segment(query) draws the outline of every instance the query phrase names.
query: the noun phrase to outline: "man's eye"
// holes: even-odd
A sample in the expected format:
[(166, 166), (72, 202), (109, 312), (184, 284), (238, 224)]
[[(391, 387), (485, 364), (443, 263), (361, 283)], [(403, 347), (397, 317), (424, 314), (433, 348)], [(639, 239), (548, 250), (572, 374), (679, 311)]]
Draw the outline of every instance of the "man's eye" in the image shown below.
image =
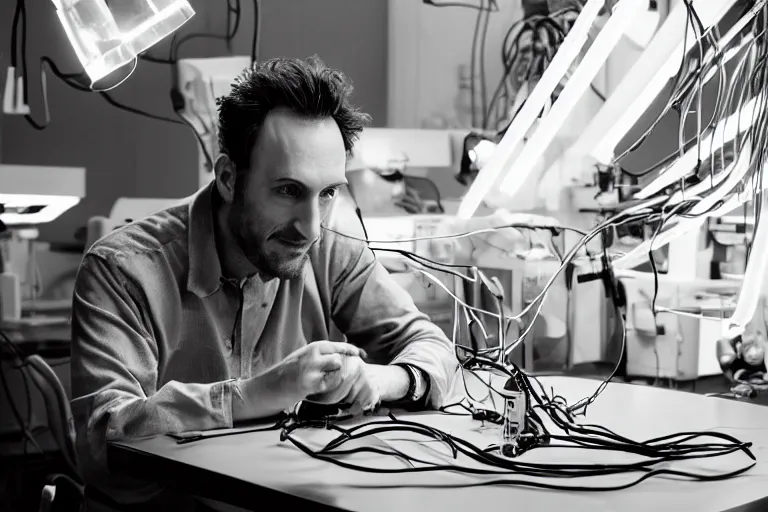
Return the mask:
[(277, 193), (284, 196), (294, 198), (298, 197), (301, 194), (297, 186), (291, 185), (286, 185), (277, 188)]
[(332, 189), (327, 189), (321, 193), (321, 198), (326, 199), (331, 199), (335, 196), (337, 192), (337, 188), (330, 188)]

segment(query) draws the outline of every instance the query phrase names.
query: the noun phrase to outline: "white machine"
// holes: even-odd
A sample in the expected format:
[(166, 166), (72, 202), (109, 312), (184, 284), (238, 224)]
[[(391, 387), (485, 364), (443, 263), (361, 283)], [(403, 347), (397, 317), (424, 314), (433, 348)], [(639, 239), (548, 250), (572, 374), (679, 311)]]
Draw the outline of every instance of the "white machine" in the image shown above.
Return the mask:
[(216, 159), (218, 150), (217, 137), (217, 111), (216, 98), (229, 94), (234, 81), (251, 63), (250, 57), (240, 56), (192, 59), (180, 59), (177, 64), (177, 88), (184, 99), (184, 108), (179, 113), (198, 134), (199, 148), (199, 159), (198, 184), (200, 188), (210, 182), (214, 176), (212, 166)]
[(34, 283), (36, 278), (34, 244), (38, 234), (36, 226), (53, 220), (77, 204), (85, 195), (85, 169), (80, 168), (7, 165), (0, 165), (0, 235), (4, 231), (10, 231), (0, 243), (3, 270), (0, 276), (0, 321), (19, 321), (22, 313), (22, 300), (24, 296), (21, 283)]
[[(534, 167), (611, 51), (618, 38), (635, 20), (643, 1), (621, 0), (586, 53), (550, 110), (546, 113), (522, 149), (517, 147), (586, 41), (588, 32), (604, 2), (600, 0), (589, 0), (553, 60), (523, 107), (512, 123), (488, 164), (483, 169), (460, 207), (459, 216), (470, 218), (485, 196), (494, 188), (502, 188), (512, 204), (530, 189), (524, 186), (530, 179), (541, 179)], [(562, 177), (565, 185), (584, 181), (582, 173), (596, 163), (611, 164), (614, 158), (614, 149), (678, 70), (683, 54), (695, 46), (700, 32), (687, 23), (689, 15), (685, 2), (677, 2), (641, 56), (563, 157), (571, 165), (572, 173)], [(699, 232), (707, 218), (728, 215), (741, 205), (753, 199), (753, 194), (735, 192), (740, 184), (743, 190), (763, 192), (764, 183), (750, 176), (751, 149), (746, 141), (742, 146), (740, 156), (712, 180), (703, 180), (684, 195), (677, 193), (661, 201), (672, 207), (684, 199), (709, 192), (694, 209), (699, 218), (678, 218), (655, 239), (654, 249), (670, 244), (670, 272), (682, 279), (696, 279), (696, 255)], [(731, 337), (741, 335), (755, 316), (759, 305), (768, 266), (765, 258), (750, 258), (736, 305), (730, 305), (733, 315), (707, 329)], [(732, 119), (723, 120), (701, 144), (716, 150), (736, 132), (748, 128), (764, 106), (763, 97), (759, 96), (742, 106)], [(675, 161), (653, 182), (637, 195), (638, 199), (647, 198), (691, 173), (696, 163), (695, 152), (688, 151)], [(717, 57), (712, 49), (704, 55), (705, 63), (719, 57), (721, 63), (727, 62), (750, 42), (750, 36), (742, 37), (743, 28), (766, 6), (765, 1), (755, 3), (718, 41), (724, 46), (738, 36), (741, 46)], [(690, 4), (697, 14), (697, 23), (705, 31), (716, 25), (736, 5), (736, 0), (692, 0)], [(620, 272), (628, 270), (647, 260), (650, 242), (645, 242), (613, 263)], [(768, 248), (768, 226), (758, 223), (751, 254), (763, 254)], [(703, 84), (714, 78), (714, 71), (703, 77)], [(762, 206), (768, 206), (763, 193)]]

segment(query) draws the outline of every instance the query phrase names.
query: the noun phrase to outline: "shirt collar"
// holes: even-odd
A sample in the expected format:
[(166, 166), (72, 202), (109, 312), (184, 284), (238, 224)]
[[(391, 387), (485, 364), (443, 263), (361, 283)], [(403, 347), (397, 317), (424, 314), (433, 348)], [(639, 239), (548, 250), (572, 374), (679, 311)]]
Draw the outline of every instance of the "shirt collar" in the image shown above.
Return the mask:
[(194, 195), (189, 207), (189, 227), (188, 231), (189, 269), (187, 288), (201, 298), (206, 297), (217, 291), (221, 283), (222, 271), (216, 247), (214, 228), (213, 196), (215, 180)]

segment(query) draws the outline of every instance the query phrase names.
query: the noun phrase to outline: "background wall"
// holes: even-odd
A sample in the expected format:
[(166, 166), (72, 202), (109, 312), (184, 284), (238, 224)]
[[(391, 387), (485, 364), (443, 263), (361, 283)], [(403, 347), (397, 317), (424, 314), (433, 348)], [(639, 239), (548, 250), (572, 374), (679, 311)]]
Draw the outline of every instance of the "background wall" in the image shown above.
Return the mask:
[[(433, 113), (454, 108), (459, 64), (468, 64), (476, 13), (473, 9), (432, 7), (417, 0), (284, 0), (262, 2), (260, 59), (278, 55), (301, 56), (317, 53), (331, 65), (345, 70), (356, 84), (356, 101), (374, 117), (374, 126), (418, 126)], [(144, 118), (115, 109), (97, 95), (76, 91), (50, 76), (49, 97), (52, 122), (46, 131), (36, 132), (20, 117), (0, 116), (0, 163), (84, 166), (87, 170), (87, 196), (82, 204), (42, 229), (42, 240), (74, 243), (73, 233), (92, 215), (107, 214), (117, 197), (183, 197), (197, 189), (196, 173), (198, 155), (194, 136), (187, 127)], [(28, 16), (28, 61), (33, 78), (37, 72), (39, 55), (50, 55), (64, 72), (80, 69), (48, 0), (26, 0)], [(133, 77), (112, 94), (122, 103), (168, 117), (173, 117), (168, 96), (171, 83), (169, 66), (142, 61)], [(489, 85), (497, 82), (501, 74), (499, 48), (505, 32), (522, 14), (520, 0), (501, 0), (499, 12), (492, 14), (488, 34), (486, 67)], [(671, 112), (645, 144), (623, 162), (630, 171), (641, 170), (676, 148), (677, 116)], [(191, 0), (198, 14), (182, 29), (182, 33), (202, 32), (225, 33), (226, 0)], [(249, 55), (253, 28), (253, 3), (243, 0), (241, 28), (232, 45), (233, 54)], [(0, 69), (9, 64), (10, 28), (15, 1), (0, 1)], [(223, 40), (196, 39), (184, 46), (180, 57), (209, 57), (229, 54)], [(458, 197), (465, 191), (453, 178), (453, 169), (435, 169), (425, 173), (439, 185), (444, 197)], [(600, 103), (589, 92), (577, 112), (576, 128)], [(661, 106), (660, 100), (620, 145), (621, 150), (644, 129)], [(30, 89), (33, 114), (40, 119), (39, 85), (35, 80)], [(151, 55), (166, 57), (168, 43), (153, 47)]]
[[(454, 110), (456, 98), (459, 90), (459, 66), (470, 68), (473, 34), (478, 13), (476, 9), (453, 7), (438, 7), (411, 0), (389, 0), (389, 126), (401, 128), (422, 128), (431, 116), (451, 114)], [(492, 95), (502, 76), (503, 70), (501, 50), (505, 35), (512, 25), (522, 17), (523, 12), (520, 0), (502, 0), (498, 2), (499, 11), (490, 14), (486, 42), (486, 69), (488, 98)]]
[[(145, 118), (116, 109), (98, 95), (76, 91), (49, 74), (48, 89), (51, 123), (43, 132), (36, 131), (20, 117), (1, 116), (0, 162), (33, 165), (81, 166), (87, 169), (87, 196), (81, 204), (41, 230), (41, 240), (72, 244), (74, 231), (94, 215), (106, 215), (117, 197), (185, 197), (197, 189), (197, 151), (195, 138), (188, 127)], [(316, 53), (329, 64), (346, 72), (356, 85), (355, 101), (373, 117), (375, 127), (386, 125), (387, 97), (387, 2), (383, 0), (281, 0), (261, 2), (260, 60), (275, 56), (304, 57)], [(29, 73), (35, 82), (30, 84), (30, 102), (35, 119), (42, 119), (38, 74), (40, 56), (48, 55), (64, 73), (81, 69), (56, 17), (50, 0), (26, 0)], [(111, 94), (114, 99), (132, 107), (170, 118), (174, 117), (168, 96), (171, 85), (170, 66), (141, 61), (134, 75)], [(226, 34), (226, 0), (190, 0), (197, 15), (181, 31)], [(10, 63), (10, 29), (16, 2), (4, 0), (0, 2), (0, 66), (5, 84), (5, 69)], [(253, 29), (253, 2), (242, 0), (241, 26), (232, 44), (232, 53), (249, 56)], [(207, 57), (228, 55), (224, 41), (206, 38), (193, 40), (183, 46), (180, 57)], [(168, 57), (168, 42), (149, 51), (154, 57)]]

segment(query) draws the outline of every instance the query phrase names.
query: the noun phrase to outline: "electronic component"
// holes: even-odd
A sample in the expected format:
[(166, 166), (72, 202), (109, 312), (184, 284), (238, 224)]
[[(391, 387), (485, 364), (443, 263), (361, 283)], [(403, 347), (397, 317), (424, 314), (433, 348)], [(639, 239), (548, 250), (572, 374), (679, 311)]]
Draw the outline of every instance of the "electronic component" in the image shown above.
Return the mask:
[(746, 370), (750, 372), (766, 372), (764, 343), (766, 341), (761, 341), (757, 334), (750, 335), (741, 335), (731, 338), (726, 337), (719, 339), (716, 345), (717, 358), (721, 368), (725, 374), (732, 374), (739, 370)]
[(501, 428), (500, 453), (506, 457), (516, 457), (520, 452), (520, 439), (525, 429), (526, 422), (527, 402), (526, 393), (519, 386), (514, 378), (509, 378), (505, 384), (503, 389), (500, 394), (504, 397), (504, 406), (503, 423)]

